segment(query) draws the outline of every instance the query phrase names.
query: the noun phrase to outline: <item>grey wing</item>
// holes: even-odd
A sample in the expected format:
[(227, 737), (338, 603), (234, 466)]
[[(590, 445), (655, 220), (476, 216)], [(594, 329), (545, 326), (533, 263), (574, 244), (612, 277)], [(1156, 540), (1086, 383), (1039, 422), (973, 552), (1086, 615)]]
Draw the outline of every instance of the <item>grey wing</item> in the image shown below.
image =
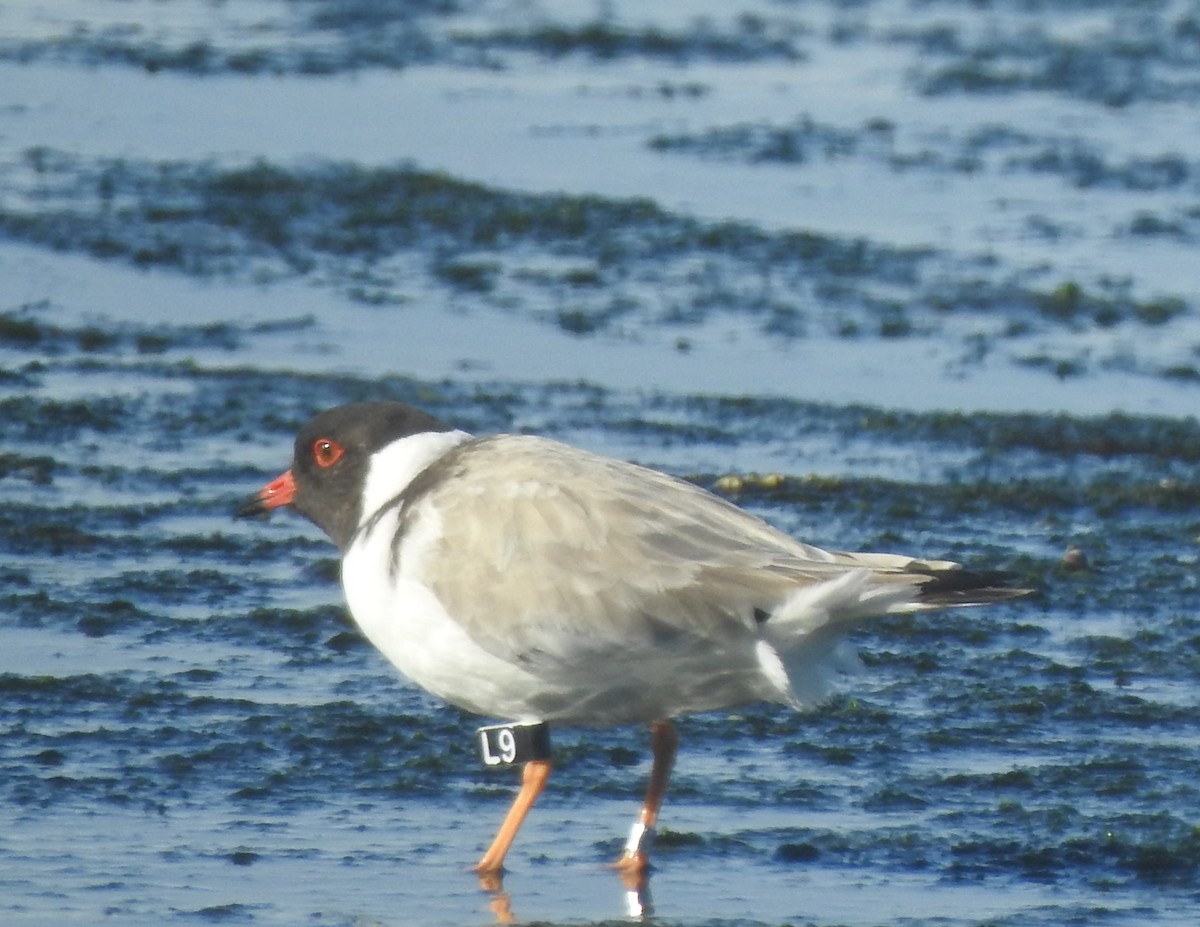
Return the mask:
[(653, 471), (534, 437), (502, 436), (484, 440), (461, 456), (453, 481), (432, 488), (421, 503), (436, 507), (440, 523), (439, 572), (426, 579), (449, 613), (479, 645), (505, 659), (554, 665), (699, 644), (748, 635), (796, 588), (868, 566), (853, 555), (832, 553), (798, 542), (751, 515), (698, 487)]

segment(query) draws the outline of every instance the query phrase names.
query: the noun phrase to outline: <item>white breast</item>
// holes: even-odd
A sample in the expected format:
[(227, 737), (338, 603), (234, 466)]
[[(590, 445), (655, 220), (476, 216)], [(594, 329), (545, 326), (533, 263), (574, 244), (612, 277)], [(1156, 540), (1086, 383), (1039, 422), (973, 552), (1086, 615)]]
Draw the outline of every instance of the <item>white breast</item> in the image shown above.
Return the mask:
[(537, 692), (537, 682), (528, 673), (484, 651), (467, 636), (421, 579), (429, 557), (436, 556), (441, 526), (435, 509), (418, 504), (419, 512), (396, 550), (395, 538), (401, 512), (392, 502), (415, 477), (438, 458), (470, 437), (462, 431), (413, 435), (395, 442), (373, 455), (364, 491), (363, 524), (342, 561), (342, 582), (351, 615), (371, 642), (406, 676), (429, 691), (465, 709), (481, 714), (516, 720), (537, 720), (537, 714), (528, 703), (528, 696)]
[(378, 520), (368, 532), (361, 533), (343, 560), (342, 579), (351, 614), (371, 642), (409, 679), (436, 695), (460, 707), (479, 714), (518, 721), (538, 720), (540, 715), (529, 699), (540, 691), (538, 681), (527, 672), (487, 652), (472, 641), (421, 579), (422, 562), (433, 550), (439, 532), (436, 517), (427, 511), (405, 538), (396, 561), (392, 545), (399, 513), (393, 512)]

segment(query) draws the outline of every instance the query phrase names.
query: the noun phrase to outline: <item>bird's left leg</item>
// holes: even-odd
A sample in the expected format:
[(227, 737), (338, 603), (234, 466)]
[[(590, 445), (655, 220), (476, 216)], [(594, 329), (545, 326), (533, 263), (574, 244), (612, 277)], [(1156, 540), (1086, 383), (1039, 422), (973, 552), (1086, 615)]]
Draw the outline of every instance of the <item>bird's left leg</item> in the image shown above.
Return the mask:
[(678, 735), (672, 721), (655, 721), (651, 726), (651, 744), (653, 760), (645, 801), (638, 818), (633, 827), (623, 853), (615, 865), (626, 874), (640, 876), (648, 867), (648, 838), (652, 836), (667, 787), (679, 741)]
[(527, 814), (544, 788), (552, 767), (550, 760), (531, 760), (524, 765), (521, 787), (500, 827), (492, 844), (475, 867), (475, 872), (480, 875), (481, 881), (486, 877), (493, 877), (502, 872), (504, 859)]

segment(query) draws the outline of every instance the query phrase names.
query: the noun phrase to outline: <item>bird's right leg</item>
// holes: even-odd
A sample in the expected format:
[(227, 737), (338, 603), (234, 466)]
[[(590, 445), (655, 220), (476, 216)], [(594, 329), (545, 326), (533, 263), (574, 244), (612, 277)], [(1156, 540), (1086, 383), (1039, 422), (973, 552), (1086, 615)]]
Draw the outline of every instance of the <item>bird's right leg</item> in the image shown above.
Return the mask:
[(678, 735), (672, 721), (655, 721), (651, 726), (651, 743), (653, 762), (645, 801), (622, 855), (614, 865), (624, 873), (637, 876), (645, 872), (649, 864), (647, 843), (654, 831), (669, 780), (679, 741)]

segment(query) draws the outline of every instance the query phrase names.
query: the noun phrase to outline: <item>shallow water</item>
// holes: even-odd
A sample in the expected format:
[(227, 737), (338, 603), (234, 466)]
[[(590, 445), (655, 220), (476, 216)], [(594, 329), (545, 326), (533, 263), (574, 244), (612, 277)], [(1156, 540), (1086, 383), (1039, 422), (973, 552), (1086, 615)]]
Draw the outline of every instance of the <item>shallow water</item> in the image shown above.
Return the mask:
[[(1200, 906), (1198, 549), (1196, 316), (1195, 11), (1188, 5), (945, 3), (610, 5), (123, 2), (0, 6), (0, 603), (0, 918), (6, 923), (479, 924), (493, 901), (467, 872), (504, 813), (514, 776), (480, 769), (470, 737), (479, 720), (443, 706), (397, 677), (356, 632), (342, 610), (334, 548), (297, 517), (235, 523), (232, 505), (286, 466), (294, 431), (314, 410), (357, 398), (399, 397), (474, 431), (529, 430), (659, 467), (720, 490), (789, 532), (823, 546), (898, 550), (1001, 566), (1038, 593), (1008, 606), (879, 622), (857, 639), (868, 671), (810, 716), (770, 707), (687, 719), (651, 884), (654, 920), (679, 925), (1191, 925)], [(559, 925), (623, 920), (628, 900), (607, 864), (622, 844), (648, 770), (644, 731), (555, 731), (557, 771), (510, 857), (505, 889), (518, 919)], [(1077, 545), (1091, 567), (1072, 571), (1060, 559)]]

